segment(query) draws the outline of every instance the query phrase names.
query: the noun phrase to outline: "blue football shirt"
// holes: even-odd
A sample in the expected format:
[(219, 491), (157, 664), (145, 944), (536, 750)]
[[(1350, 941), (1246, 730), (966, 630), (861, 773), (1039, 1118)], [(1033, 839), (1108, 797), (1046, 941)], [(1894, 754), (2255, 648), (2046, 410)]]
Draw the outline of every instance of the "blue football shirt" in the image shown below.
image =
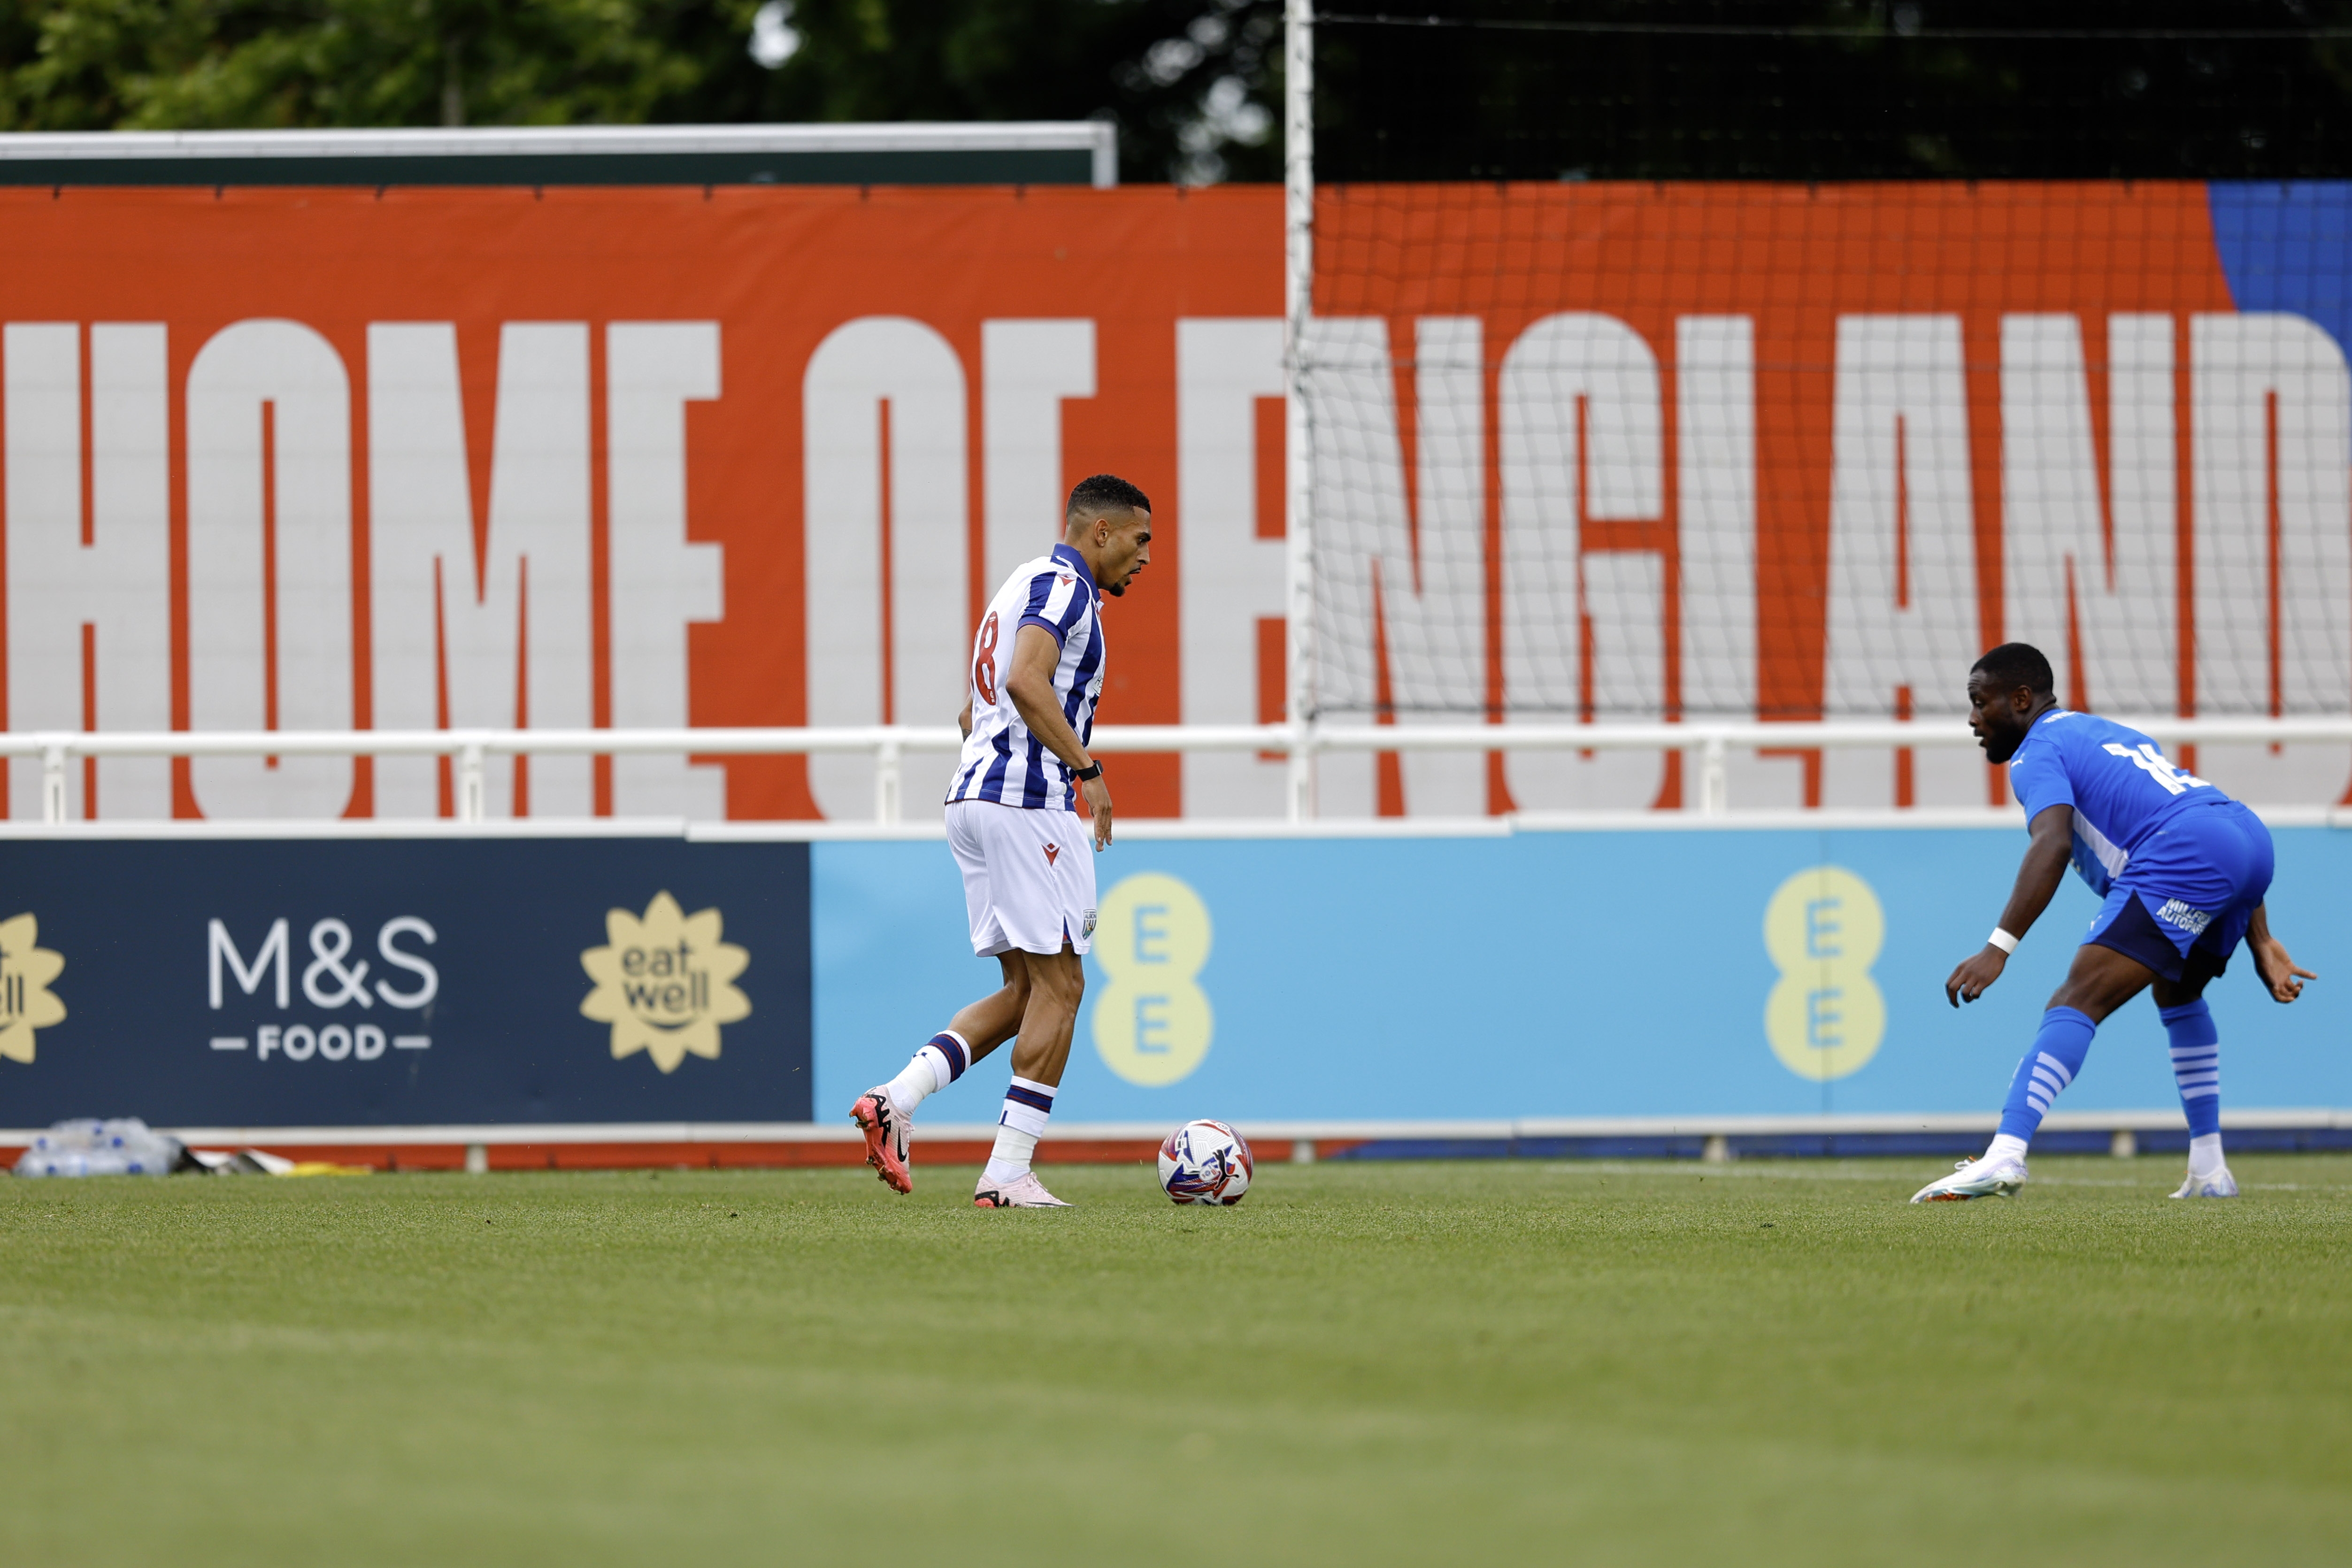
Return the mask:
[(2009, 763), (2011, 785), (2029, 820), (2053, 804), (2073, 806), (2073, 864), (2087, 884), (2103, 898), (2153, 828), (2185, 805), (2228, 798), (2213, 785), (2182, 771), (2165, 758), (2159, 746), (2145, 734), (2106, 719), (2060, 709), (2039, 720)]

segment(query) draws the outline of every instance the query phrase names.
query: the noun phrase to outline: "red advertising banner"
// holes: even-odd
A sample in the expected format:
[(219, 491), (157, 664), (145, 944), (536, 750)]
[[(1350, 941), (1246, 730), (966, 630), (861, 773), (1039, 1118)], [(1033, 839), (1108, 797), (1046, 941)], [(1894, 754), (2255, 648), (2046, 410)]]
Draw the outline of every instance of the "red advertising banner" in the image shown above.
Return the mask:
[[(1104, 723), (1250, 722), (1280, 717), (1283, 587), (1281, 209), (1277, 191), (741, 188), (0, 191), (0, 468), (9, 730), (944, 723), (959, 708), (976, 612), (1005, 572), (1048, 543), (1076, 479), (1115, 471), (1155, 498), (1154, 563), (1108, 610)], [(2342, 712), (2352, 707), (2352, 401), (2344, 363), (2343, 189), (2107, 185), (1340, 187), (1318, 199), (1317, 314), (1306, 378), (1315, 445), (1318, 700), (1326, 711), (1413, 721), (1950, 715), (1969, 658), (2004, 637), (2043, 645), (2070, 701), (2115, 712)], [(856, 818), (873, 810), (866, 759), (538, 758), (493, 772), (492, 814)], [(446, 763), (289, 757), (100, 761), (73, 780), (75, 816), (436, 816), (452, 809)], [(1606, 753), (1325, 758), (1322, 809), (1337, 816), (1680, 803), (1671, 757)], [(1735, 757), (1736, 805), (1998, 803), (2000, 782), (1963, 752)], [(1121, 760), (1123, 814), (1276, 815), (1279, 764), (1206, 754)], [(2209, 749), (2207, 774), (2257, 799), (2337, 800), (2352, 767), (2346, 747)], [(909, 808), (947, 776), (942, 756), (908, 759)], [(9, 814), (37, 816), (37, 770), (16, 765)]]
[[(1975, 652), (2012, 637), (2050, 652), (2066, 700), (2116, 713), (2344, 713), (2352, 704), (2352, 412), (2340, 340), (2347, 301), (2344, 187), (1924, 184), (1832, 187), (1678, 184), (1363, 187), (1323, 192), (1317, 218), (1318, 347), (1307, 376), (1316, 420), (1321, 696), (1356, 710), (1595, 719), (1683, 714), (1774, 719), (1955, 715)], [(1466, 761), (1404, 758), (1358, 767), (1352, 796), (1406, 811), (1677, 804), (1673, 761), (1634, 753), (1497, 757), (1482, 781)], [(1734, 800), (1777, 805), (1999, 805), (2002, 780), (1959, 752), (1735, 757)], [(2346, 794), (2346, 748), (2206, 748), (2206, 772), (2258, 799), (2333, 802)]]
[[(1056, 537), (1061, 499), (1077, 477), (1109, 469), (1175, 502), (1175, 320), (1278, 313), (1280, 214), (1265, 191), (719, 189), (0, 192), (0, 377), (5, 379), (9, 729), (484, 724), (790, 725), (810, 721), (809, 603), (842, 609), (834, 656), (873, 710), (832, 721), (951, 722), (967, 633), (995, 542), (1019, 561)], [(247, 816), (446, 812), (432, 763), (290, 759), (100, 763), (100, 815)], [(537, 760), (499, 806), (539, 814), (808, 816), (816, 812), (802, 761)], [(1114, 610), (1108, 706), (1126, 722), (1178, 720), (1178, 539), (1167, 537), (1147, 578)], [(1122, 808), (1166, 815), (1181, 805), (1172, 758), (1122, 765)], [(804, 546), (811, 485), (845, 534), (839, 576), (811, 585)], [(20, 764), (11, 814), (38, 815)]]

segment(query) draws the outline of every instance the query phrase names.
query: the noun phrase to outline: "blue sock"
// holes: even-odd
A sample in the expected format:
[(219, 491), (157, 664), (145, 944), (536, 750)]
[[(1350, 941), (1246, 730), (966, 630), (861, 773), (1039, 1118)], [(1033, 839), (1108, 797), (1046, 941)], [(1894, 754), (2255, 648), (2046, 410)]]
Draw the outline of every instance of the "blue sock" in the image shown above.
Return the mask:
[(2191, 1137), (2219, 1134), (2219, 1100), (2218, 1033), (2206, 1001), (2201, 997), (2179, 1006), (2158, 1010), (2168, 1037), (2173, 1073)]
[(2032, 1046), (2020, 1062), (2008, 1094), (1999, 1132), (2030, 1142), (2058, 1094), (2070, 1084), (2084, 1059), (2097, 1026), (2088, 1016), (2072, 1007), (2055, 1006), (2046, 1011)]

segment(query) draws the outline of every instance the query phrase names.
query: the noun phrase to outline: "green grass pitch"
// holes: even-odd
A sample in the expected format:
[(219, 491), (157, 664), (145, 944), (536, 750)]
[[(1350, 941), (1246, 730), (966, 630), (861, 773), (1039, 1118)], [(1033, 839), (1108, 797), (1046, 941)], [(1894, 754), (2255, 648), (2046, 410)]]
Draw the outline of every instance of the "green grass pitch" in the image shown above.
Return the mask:
[(2352, 1539), (2352, 1157), (2241, 1157), (2239, 1202), (2169, 1203), (2173, 1160), (2042, 1160), (2019, 1200), (1913, 1208), (1902, 1202), (1938, 1161), (1698, 1165), (1517, 1162), (1271, 1166), (1235, 1211), (1172, 1208), (1139, 1168), (1053, 1168), (1068, 1213), (974, 1213), (970, 1170), (919, 1168), (919, 1193), (898, 1200), (860, 1171), (0, 1182), (0, 1557), (19, 1563), (1840, 1563), (2344, 1562)]

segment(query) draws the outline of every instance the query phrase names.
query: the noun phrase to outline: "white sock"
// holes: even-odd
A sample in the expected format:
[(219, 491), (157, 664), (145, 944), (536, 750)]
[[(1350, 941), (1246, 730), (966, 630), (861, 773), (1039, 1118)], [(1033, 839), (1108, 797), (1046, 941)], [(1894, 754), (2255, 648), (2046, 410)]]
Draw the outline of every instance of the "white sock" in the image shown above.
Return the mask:
[(2218, 1132), (2191, 1138), (2188, 1167), (2192, 1174), (2202, 1176), (2210, 1174), (2225, 1168), (2221, 1135)]
[(1037, 1135), (1022, 1132), (1009, 1127), (1000, 1126), (991, 1154), (984, 1170), (984, 1179), (991, 1183), (1006, 1184), (1030, 1173), (1034, 1147), (1039, 1141)]
[(1983, 1158), (1990, 1159), (2007, 1157), (2021, 1161), (2025, 1158), (2029, 1145), (2025, 1139), (2008, 1134), (1995, 1133)]
[(971, 1058), (969, 1044), (951, 1029), (936, 1036), (912, 1057), (905, 1068), (884, 1086), (893, 1104), (903, 1114), (909, 1114), (929, 1095), (945, 1088), (961, 1074)]
[(1029, 1173), (1034, 1152), (1050, 1117), (1056, 1091), (1055, 1087), (1014, 1076), (1007, 1091), (995, 1143), (984, 1172), (984, 1180), (999, 1183), (1010, 1183)]

